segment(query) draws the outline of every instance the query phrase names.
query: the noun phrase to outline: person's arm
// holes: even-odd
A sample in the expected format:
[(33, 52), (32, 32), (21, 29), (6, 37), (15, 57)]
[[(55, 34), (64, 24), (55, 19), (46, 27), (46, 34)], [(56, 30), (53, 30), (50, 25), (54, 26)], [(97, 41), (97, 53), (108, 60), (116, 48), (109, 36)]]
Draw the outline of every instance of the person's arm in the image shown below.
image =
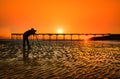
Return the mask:
[(33, 30), (32, 32), (33, 38), (35, 35), (36, 30)]

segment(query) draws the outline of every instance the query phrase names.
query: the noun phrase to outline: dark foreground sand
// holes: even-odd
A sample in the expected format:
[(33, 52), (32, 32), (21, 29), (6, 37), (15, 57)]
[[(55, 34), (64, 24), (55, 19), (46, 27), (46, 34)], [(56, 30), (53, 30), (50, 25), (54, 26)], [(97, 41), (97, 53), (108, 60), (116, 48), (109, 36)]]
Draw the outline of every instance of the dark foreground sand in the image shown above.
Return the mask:
[(33, 42), (32, 45), (32, 50), (29, 51), (29, 58), (25, 61), (23, 61), (22, 56), (22, 46), (21, 42), (10, 42), (6, 43), (1, 43), (0, 46), (0, 79), (120, 79), (120, 43), (102, 42), (90, 42), (86, 43), (82, 42), (56, 42), (43, 42), (37, 43), (39, 42)]

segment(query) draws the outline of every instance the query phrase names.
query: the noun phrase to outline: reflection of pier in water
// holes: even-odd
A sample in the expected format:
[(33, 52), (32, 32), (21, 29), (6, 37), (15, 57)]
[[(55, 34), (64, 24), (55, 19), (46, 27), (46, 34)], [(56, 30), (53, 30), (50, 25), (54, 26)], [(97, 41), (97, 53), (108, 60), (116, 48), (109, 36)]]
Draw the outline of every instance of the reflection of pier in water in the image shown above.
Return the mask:
[[(115, 34), (109, 34), (111, 33), (104, 34), (100, 34), (86, 33), (87, 34), (81, 33), (60, 33), (62, 34), (54, 33), (38, 33), (34, 35), (38, 38), (37, 39), (41, 40), (80, 40), (81, 40), (80, 36), (92, 36), (90, 35), (95, 36), (104, 36), (113, 35), (117, 35)], [(13, 39), (17, 40), (22, 39), (22, 35), (24, 34), (20, 33), (11, 33), (11, 39)], [(77, 36), (77, 38), (75, 39), (73, 39), (73, 36)], [(62, 39), (59, 39), (58, 36), (62, 36)], [(70, 39), (66, 38), (66, 36), (70, 36)], [(42, 38), (41, 39), (37, 37), (42, 36)], [(45, 36), (48, 36), (48, 39), (45, 38)], [(55, 36), (55, 38), (53, 39), (52, 38), (52, 36)]]

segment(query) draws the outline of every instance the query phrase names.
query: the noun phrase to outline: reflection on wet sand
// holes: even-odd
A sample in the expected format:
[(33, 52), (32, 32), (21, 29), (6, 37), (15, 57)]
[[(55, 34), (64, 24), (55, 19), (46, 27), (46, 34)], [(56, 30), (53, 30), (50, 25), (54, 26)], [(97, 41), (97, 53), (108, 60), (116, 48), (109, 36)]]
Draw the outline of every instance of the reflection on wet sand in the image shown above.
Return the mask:
[[(19, 44), (14, 44), (8, 43), (4, 44), (0, 44), (0, 78), (8, 78), (31, 79), (102, 79), (107, 79), (111, 78), (113, 79), (120, 78), (120, 45), (119, 41), (118, 43), (95, 42), (93, 41), (85, 43), (80, 41), (75, 42), (75, 41), (71, 43), (70, 41), (58, 41), (56, 44), (56, 41), (50, 41), (52, 42), (46, 41), (38, 41), (40, 42), (38, 45), (38, 42), (31, 42), (32, 45), (32, 49), (30, 50), (22, 49), (21, 43)], [(24, 57), (24, 61), (23, 63), (23, 59)]]

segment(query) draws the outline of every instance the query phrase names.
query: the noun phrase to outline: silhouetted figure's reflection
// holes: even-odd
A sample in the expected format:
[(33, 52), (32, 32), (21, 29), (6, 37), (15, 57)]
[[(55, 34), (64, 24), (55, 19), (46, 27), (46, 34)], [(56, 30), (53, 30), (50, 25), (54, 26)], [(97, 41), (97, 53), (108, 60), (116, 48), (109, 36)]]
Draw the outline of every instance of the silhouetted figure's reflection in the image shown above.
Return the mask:
[[(35, 29), (34, 31), (34, 28), (29, 29), (31, 30), (26, 31), (23, 35), (23, 60), (29, 59), (28, 58), (30, 48), (31, 49), (28, 38), (30, 35), (34, 35), (36, 31)], [(28, 50), (26, 50), (25, 46), (26, 46), (27, 43)]]
[(25, 50), (24, 46), (23, 48), (23, 59), (25, 63), (27, 62), (29, 55), (30, 50)]

